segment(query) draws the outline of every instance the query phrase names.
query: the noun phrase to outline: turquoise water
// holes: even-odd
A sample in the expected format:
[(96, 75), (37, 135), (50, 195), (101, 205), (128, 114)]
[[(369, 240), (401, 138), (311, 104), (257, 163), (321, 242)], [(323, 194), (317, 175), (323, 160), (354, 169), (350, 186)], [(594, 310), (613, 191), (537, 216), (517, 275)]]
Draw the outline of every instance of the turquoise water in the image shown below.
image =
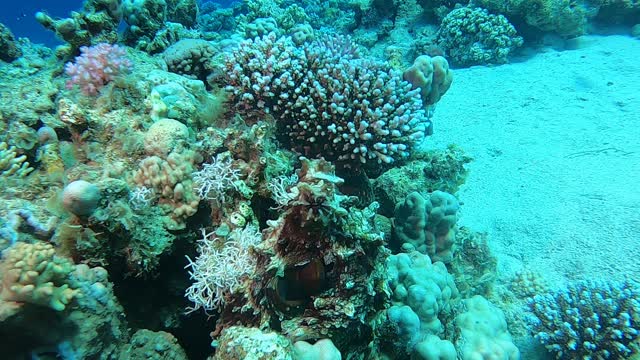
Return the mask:
[(639, 216), (640, 132), (638, 128), (640, 68), (640, 4), (634, 1), (377, 1), (255, 0), (216, 2), (188, 0), (89, 0), (81, 2), (31, 2), (0, 5), (0, 127), (0, 346), (3, 359), (301, 359), (640, 359)]

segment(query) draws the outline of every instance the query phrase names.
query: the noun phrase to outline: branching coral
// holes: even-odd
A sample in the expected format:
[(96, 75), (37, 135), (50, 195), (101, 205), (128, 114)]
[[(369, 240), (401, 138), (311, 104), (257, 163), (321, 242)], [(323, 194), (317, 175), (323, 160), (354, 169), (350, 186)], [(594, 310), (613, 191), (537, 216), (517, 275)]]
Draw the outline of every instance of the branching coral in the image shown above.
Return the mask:
[(14, 146), (10, 146), (5, 142), (0, 142), (0, 180), (12, 177), (24, 177), (34, 170), (26, 160), (27, 159), (26, 155), (20, 155), (19, 156)]
[(67, 259), (56, 255), (53, 246), (48, 243), (39, 242), (33, 244), (17, 243), (7, 250), (0, 264), (0, 272), (2, 279), (0, 294), (0, 299), (20, 304), (27, 303), (46, 306), (58, 311), (64, 310), (74, 297), (80, 293), (69, 286), (69, 277), (74, 268), (73, 263)]
[(425, 132), (430, 123), (423, 108), (419, 89), (412, 90), (410, 84), (402, 79), (402, 75), (385, 64), (361, 58), (355, 45), (346, 37), (326, 37), (299, 47), (288, 37), (278, 38), (273, 33), (260, 39), (245, 41), (226, 60), (228, 90), (230, 94), (230, 100), (238, 112), (252, 123), (267, 113), (274, 118), (278, 129), (278, 138), (285, 146), (308, 157), (321, 157), (335, 162), (338, 167), (359, 168), (372, 172), (409, 156), (411, 149), (425, 138)]
[(529, 309), (533, 313), (532, 328), (536, 336), (551, 352), (555, 353), (557, 359), (622, 359), (640, 351), (639, 337), (640, 333), (640, 291), (636, 283), (627, 281), (620, 283), (588, 282), (573, 284), (564, 289), (549, 293), (536, 295), (529, 300)]

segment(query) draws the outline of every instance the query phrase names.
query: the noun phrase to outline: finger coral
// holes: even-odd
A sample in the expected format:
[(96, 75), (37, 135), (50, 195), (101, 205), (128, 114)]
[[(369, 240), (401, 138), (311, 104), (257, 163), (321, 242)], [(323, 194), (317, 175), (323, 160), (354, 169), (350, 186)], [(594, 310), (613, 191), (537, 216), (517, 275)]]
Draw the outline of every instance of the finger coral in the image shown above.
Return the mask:
[(0, 263), (0, 274), (2, 278), (0, 289), (0, 299), (20, 304), (27, 303), (46, 306), (58, 311), (64, 310), (74, 297), (80, 292), (71, 288), (68, 283), (70, 274), (74, 269), (73, 263), (66, 259), (56, 255), (53, 246), (48, 243), (39, 242), (33, 244), (17, 243), (5, 252), (3, 259)]

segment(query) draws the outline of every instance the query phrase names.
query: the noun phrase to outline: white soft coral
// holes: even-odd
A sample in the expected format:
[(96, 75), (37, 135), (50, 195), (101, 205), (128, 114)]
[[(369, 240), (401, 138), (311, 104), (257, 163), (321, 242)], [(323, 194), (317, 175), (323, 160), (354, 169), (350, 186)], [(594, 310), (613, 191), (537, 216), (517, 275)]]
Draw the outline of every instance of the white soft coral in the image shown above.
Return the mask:
[(207, 311), (221, 308), (225, 303), (225, 296), (234, 293), (239, 289), (242, 279), (251, 274), (255, 268), (255, 259), (248, 250), (261, 241), (261, 234), (255, 226), (249, 225), (242, 229), (234, 229), (225, 240), (216, 237), (214, 233), (208, 233), (202, 228), (203, 237), (199, 242), (198, 250), (200, 254), (194, 261), (187, 257), (189, 263), (185, 268), (190, 268), (189, 275), (194, 282), (187, 290), (185, 296), (195, 304), (188, 311), (194, 311), (202, 308)]

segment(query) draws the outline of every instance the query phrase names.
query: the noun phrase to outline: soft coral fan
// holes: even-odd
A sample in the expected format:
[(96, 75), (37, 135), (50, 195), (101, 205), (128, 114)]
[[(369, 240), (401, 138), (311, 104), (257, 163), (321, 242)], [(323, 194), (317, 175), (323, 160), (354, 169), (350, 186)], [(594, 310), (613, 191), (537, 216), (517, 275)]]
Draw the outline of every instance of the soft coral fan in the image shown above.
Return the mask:
[(322, 157), (346, 168), (363, 168), (368, 171), (378, 171), (384, 166), (409, 156), (412, 147), (424, 139), (430, 122), (424, 111), (419, 89), (412, 90), (412, 85), (403, 80), (401, 73), (392, 69), (387, 64), (360, 58), (356, 46), (346, 37), (326, 37), (300, 47), (288, 37), (277, 38), (272, 34), (243, 42), (226, 60), (228, 92), (237, 111), (250, 121), (255, 121), (265, 114), (270, 114), (276, 122), (279, 140), (286, 146), (307, 157), (316, 158)]
[(76, 57), (74, 62), (68, 62), (65, 66), (65, 72), (72, 78), (66, 82), (66, 87), (71, 90), (76, 84), (85, 95), (95, 95), (108, 83), (118, 76), (129, 71), (132, 65), (126, 56), (126, 52), (124, 48), (117, 45), (113, 45), (105, 43), (101, 43), (91, 47), (84, 46), (80, 48), (81, 55)]

